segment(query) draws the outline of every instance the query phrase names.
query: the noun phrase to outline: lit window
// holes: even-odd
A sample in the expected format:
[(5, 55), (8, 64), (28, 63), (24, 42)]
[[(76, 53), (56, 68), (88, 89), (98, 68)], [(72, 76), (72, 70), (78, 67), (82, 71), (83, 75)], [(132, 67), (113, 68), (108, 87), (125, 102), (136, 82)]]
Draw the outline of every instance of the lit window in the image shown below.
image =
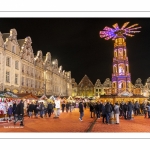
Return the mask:
[(29, 74), (29, 66), (27, 66), (27, 74)]
[(15, 69), (19, 70), (17, 69), (19, 69), (19, 62), (17, 61), (15, 61)]
[(6, 71), (6, 82), (10, 82), (10, 72)]
[(22, 65), (22, 72), (24, 72), (24, 65)]
[(12, 53), (15, 53), (15, 46), (12, 46)]
[(24, 85), (24, 77), (22, 77), (22, 85)]
[(31, 68), (31, 76), (33, 76), (33, 68)]
[(10, 68), (10, 57), (7, 57), (6, 60), (6, 66), (9, 66)]
[(15, 74), (15, 84), (18, 84), (18, 74)]
[(31, 83), (29, 78), (28, 81), (28, 86), (30, 86), (30, 82)]
[(26, 79), (26, 86), (28, 86), (28, 79)]
[(31, 87), (33, 87), (33, 80), (31, 80)]

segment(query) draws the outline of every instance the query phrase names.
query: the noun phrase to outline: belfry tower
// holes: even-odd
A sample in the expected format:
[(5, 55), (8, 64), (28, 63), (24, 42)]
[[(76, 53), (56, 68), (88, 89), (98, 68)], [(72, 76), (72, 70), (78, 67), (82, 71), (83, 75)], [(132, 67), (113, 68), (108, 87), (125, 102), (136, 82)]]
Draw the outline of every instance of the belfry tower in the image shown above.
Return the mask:
[(127, 55), (126, 44), (125, 39), (126, 39), (125, 35), (131, 37), (135, 35), (131, 34), (132, 33), (137, 33), (141, 31), (134, 31), (137, 29), (142, 27), (134, 27), (138, 25), (139, 24), (135, 24), (126, 28), (126, 27), (129, 23), (130, 22), (125, 22), (121, 28), (120, 29), (117, 23), (112, 26), (115, 28), (105, 27), (103, 30), (105, 31), (100, 31), (100, 36), (101, 38), (105, 38), (105, 40), (108, 40), (112, 38), (113, 41), (114, 39), (114, 52), (113, 65), (112, 82), (112, 94), (118, 94), (123, 92), (127, 92), (130, 93), (131, 91), (131, 75), (129, 71), (129, 63)]

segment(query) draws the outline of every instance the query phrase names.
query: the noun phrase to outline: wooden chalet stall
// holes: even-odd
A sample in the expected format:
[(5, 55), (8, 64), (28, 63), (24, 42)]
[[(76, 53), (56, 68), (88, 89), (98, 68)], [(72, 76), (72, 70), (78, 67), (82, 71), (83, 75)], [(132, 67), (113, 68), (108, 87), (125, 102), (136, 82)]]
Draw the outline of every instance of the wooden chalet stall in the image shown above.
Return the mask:
[(24, 102), (24, 111), (26, 115), (27, 109), (27, 105), (31, 103), (31, 102), (36, 103), (36, 100), (37, 102), (39, 98), (35, 95), (34, 95), (31, 93), (23, 93), (19, 94), (15, 94), (20, 98), (18, 99), (22, 99)]
[(148, 98), (144, 96), (140, 95), (133, 95), (129, 97), (130, 96), (119, 96), (115, 95), (117, 96), (113, 95), (101, 95), (100, 100), (102, 102), (109, 102), (113, 104), (116, 102), (120, 103), (120, 102), (124, 101), (125, 102), (131, 101), (133, 103), (137, 101), (140, 103), (145, 102), (143, 101), (147, 101)]

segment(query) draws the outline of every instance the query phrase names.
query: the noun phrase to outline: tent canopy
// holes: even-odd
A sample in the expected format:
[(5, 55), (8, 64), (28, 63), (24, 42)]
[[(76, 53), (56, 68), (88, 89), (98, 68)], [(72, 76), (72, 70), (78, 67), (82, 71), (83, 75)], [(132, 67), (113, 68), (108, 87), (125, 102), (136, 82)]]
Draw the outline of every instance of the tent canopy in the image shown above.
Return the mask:
[(38, 99), (43, 100), (47, 100), (48, 98), (47, 99), (46, 95), (44, 95)]
[(17, 94), (15, 94), (11, 92), (7, 91), (8, 92), (0, 91), (0, 97), (10, 97), (17, 98), (18, 97)]
[(53, 95), (48, 98), (51, 100), (55, 100), (55, 97)]
[(67, 100), (74, 100), (70, 95)]

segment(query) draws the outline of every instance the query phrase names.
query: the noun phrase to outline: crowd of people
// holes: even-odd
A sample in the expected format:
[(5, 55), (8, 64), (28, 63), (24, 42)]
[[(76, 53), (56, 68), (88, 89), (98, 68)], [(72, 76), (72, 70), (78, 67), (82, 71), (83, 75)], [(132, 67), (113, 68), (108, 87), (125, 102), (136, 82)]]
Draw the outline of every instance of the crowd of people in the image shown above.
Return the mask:
[[(42, 118), (47, 117), (51, 117), (51, 116), (53, 113), (55, 117), (59, 117), (61, 111), (64, 112), (69, 113), (67, 112), (72, 112), (72, 110), (76, 107), (76, 103), (67, 102), (63, 101), (61, 104), (59, 98), (52, 102), (53, 101), (51, 101), (47, 103), (39, 102), (38, 101), (34, 102), (30, 101), (32, 102), (28, 103), (26, 108), (24, 108), (24, 104), (22, 99), (20, 102), (14, 101), (13, 104), (9, 106), (7, 111), (7, 115), (9, 119), (9, 121), (15, 120), (15, 117), (20, 116), (21, 113), (22, 116), (26, 115), (30, 118), (36, 118), (40, 117)], [(22, 113), (17, 112), (21, 109), (20, 108), (18, 110), (18, 108), (20, 105), (20, 103), (22, 103), (22, 110), (21, 108)]]
[(101, 115), (103, 118), (103, 123), (109, 124), (110, 122), (110, 118), (113, 118), (114, 115), (116, 122), (116, 124), (119, 124), (119, 118), (123, 118), (127, 120), (132, 120), (134, 116), (143, 114), (145, 118), (150, 118), (150, 103), (148, 102), (144, 102), (140, 104), (139, 103), (137, 100), (135, 103), (131, 102), (132, 101), (124, 102), (122, 101), (121, 103), (117, 102), (115, 104), (109, 103), (111, 102), (106, 102), (102, 103), (98, 101), (99, 102), (94, 103), (90, 103), (90, 107), (91, 117), (92, 118), (96, 116), (99, 119)]
[[(142, 115), (146, 118), (150, 118), (150, 103), (148, 102), (139, 103), (138, 101), (134, 102), (134, 103), (130, 101), (126, 102), (122, 101), (121, 103), (117, 102), (113, 104), (109, 102), (103, 102), (99, 101), (95, 102), (86, 102), (81, 100), (79, 103), (74, 103), (62, 101), (64, 102), (60, 103), (59, 99), (56, 99), (55, 101), (47, 103), (47, 105), (46, 106), (43, 102), (39, 102), (37, 101), (34, 103), (32, 102), (27, 105), (26, 113), (29, 118), (38, 117), (36, 118), (41, 117), (41, 118), (46, 117), (50, 117), (53, 113), (55, 117), (59, 117), (60, 113), (61, 110), (63, 114), (65, 111), (66, 113), (71, 112), (75, 108), (79, 108), (79, 114), (80, 112), (79, 120), (83, 122), (84, 111), (88, 106), (90, 111), (90, 118), (97, 117), (99, 120), (101, 116), (102, 118), (102, 122), (106, 124), (110, 124), (111, 119), (114, 118), (116, 124), (120, 124), (120, 118), (124, 118), (126, 120), (132, 120), (133, 116)], [(9, 107), (7, 111), (8, 116), (10, 120), (14, 119), (14, 123), (15, 121), (16, 123), (20, 116), (21, 118), (20, 125), (23, 125), (24, 108), (24, 104), (22, 99), (19, 103), (15, 102), (11, 105)]]
[(10, 105), (7, 111), (8, 117), (9, 117), (9, 121), (13, 120), (14, 118), (14, 125), (19, 119), (20, 123), (20, 126), (24, 126), (23, 119), (24, 121), (24, 104), (22, 99), (20, 102), (14, 102), (13, 105)]

